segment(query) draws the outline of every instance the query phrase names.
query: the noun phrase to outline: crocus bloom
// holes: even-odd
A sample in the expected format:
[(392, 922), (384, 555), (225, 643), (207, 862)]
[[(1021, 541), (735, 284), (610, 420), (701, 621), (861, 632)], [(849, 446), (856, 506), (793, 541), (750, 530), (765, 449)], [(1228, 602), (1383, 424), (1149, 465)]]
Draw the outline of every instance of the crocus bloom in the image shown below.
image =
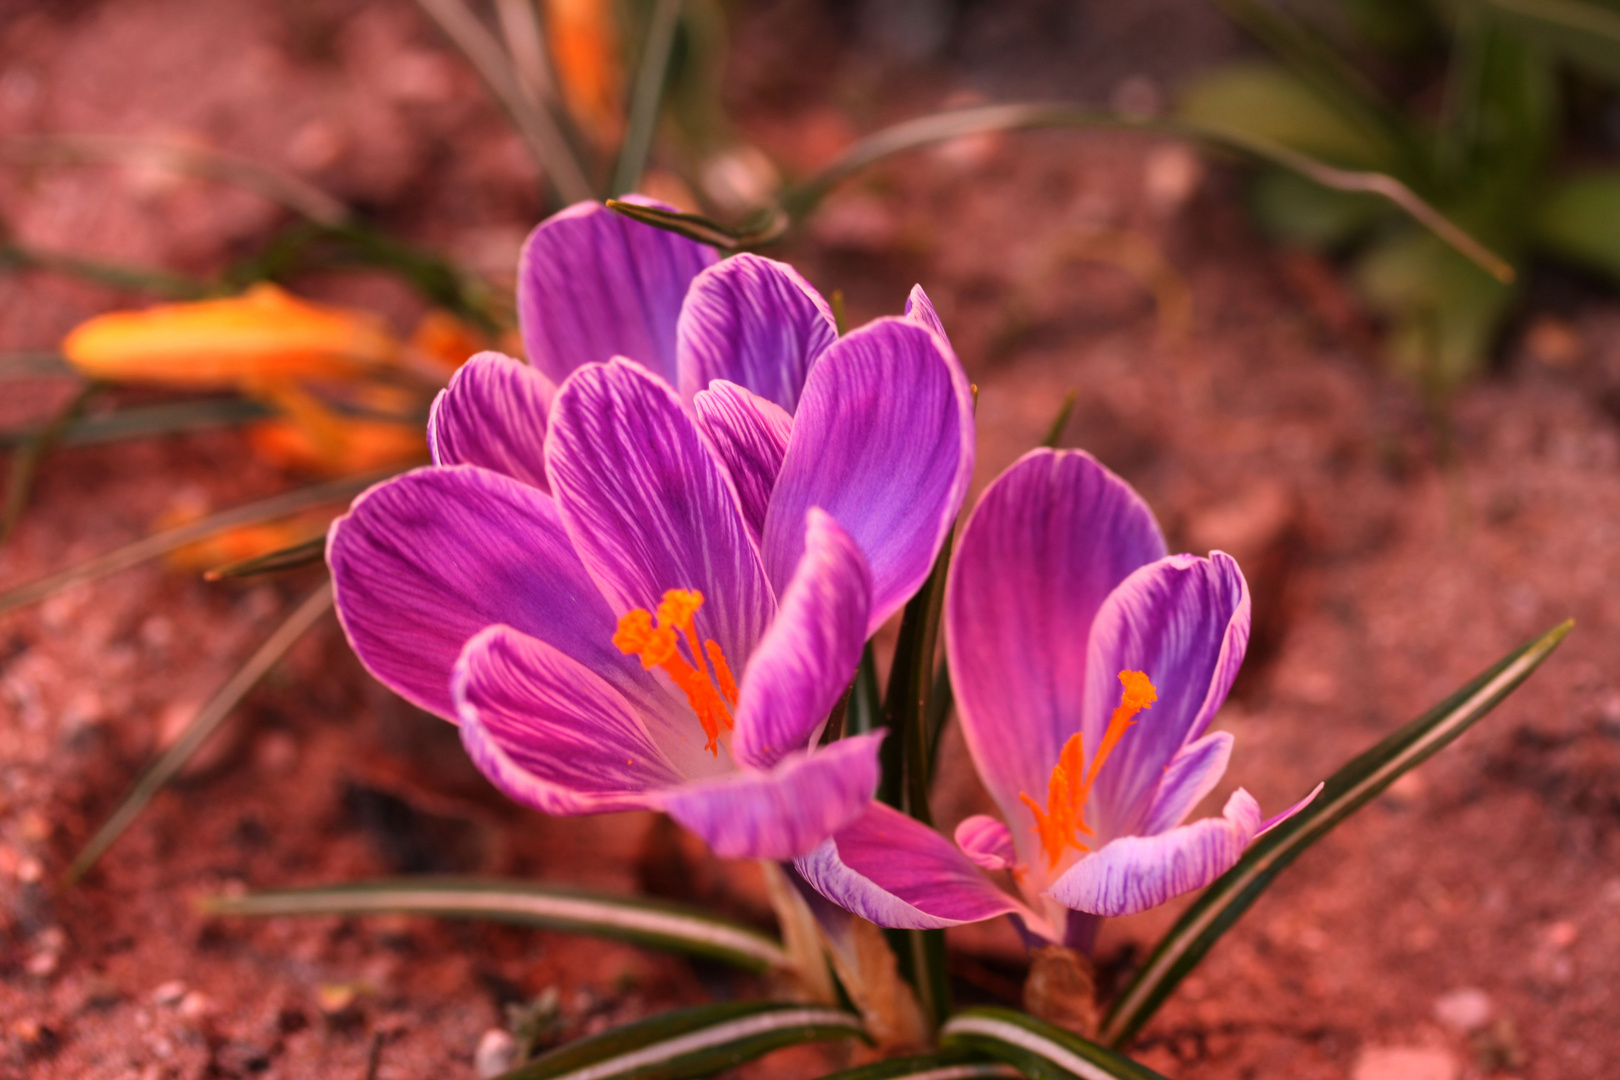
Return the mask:
[(197, 389), (233, 389), (267, 383), (307, 379), (348, 379), (368, 374), (398, 359), (401, 344), (380, 318), (367, 313), (321, 305), (299, 299), (270, 284), (257, 284), (239, 297), (162, 305), (138, 311), (111, 312), (88, 320), (69, 333), (62, 345), (64, 356), (88, 377), (123, 382), (142, 382)]
[[(948, 584), (945, 612), (948, 657), (964, 739), (1001, 818), (975, 814), (956, 828), (955, 843), (880, 803), (797, 864), (804, 877), (827, 897), (882, 926), (936, 928), (1012, 913), (1035, 935), (1089, 949), (1099, 917), (1136, 913), (1206, 884), (1232, 866), (1253, 838), (1310, 800), (1265, 823), (1254, 797), (1238, 788), (1220, 817), (1180, 824), (1223, 775), (1233, 742), (1229, 732), (1206, 732), (1242, 662), (1251, 624), (1248, 588), (1234, 560), (1225, 554), (1169, 556), (1149, 508), (1131, 488), (1083, 452), (1038, 450), (1025, 456), (987, 489), (964, 530)], [(979, 869), (1008, 872), (1017, 894), (999, 889)]]
[[(726, 855), (785, 859), (804, 853), (862, 812), (877, 782), (876, 737), (847, 739), (816, 749), (818, 731), (848, 684), (868, 633), (897, 609), (925, 578), (964, 495), (972, 463), (971, 399), (966, 381), (918, 293), (910, 317), (882, 319), (835, 341), (822, 341), (815, 294), (781, 265), (753, 258), (726, 272), (693, 244), (588, 206), (565, 211), (538, 229), (526, 249), (519, 303), (531, 367), (493, 353), (473, 358), (435, 403), (428, 429), (435, 464), (372, 488), (333, 526), (328, 547), (340, 617), (354, 649), (374, 675), (416, 704), (457, 723), (474, 763), (509, 796), (551, 813), (576, 814), (640, 807), (663, 809)], [(719, 316), (735, 316), (726, 334), (708, 333), (708, 296), (726, 297)], [(698, 358), (676, 365), (677, 346)]]

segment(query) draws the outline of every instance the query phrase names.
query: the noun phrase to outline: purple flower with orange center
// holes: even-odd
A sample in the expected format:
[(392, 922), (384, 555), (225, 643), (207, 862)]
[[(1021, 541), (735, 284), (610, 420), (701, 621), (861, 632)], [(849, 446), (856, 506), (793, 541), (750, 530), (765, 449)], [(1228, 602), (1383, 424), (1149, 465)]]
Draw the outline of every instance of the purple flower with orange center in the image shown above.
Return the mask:
[[(957, 827), (954, 842), (880, 803), (796, 864), (805, 878), (828, 898), (883, 926), (933, 929), (1011, 913), (1034, 935), (1089, 950), (1101, 917), (1136, 913), (1208, 883), (1232, 866), (1255, 836), (1303, 807), (1312, 796), (1267, 822), (1253, 796), (1238, 788), (1219, 817), (1181, 824), (1225, 772), (1233, 741), (1229, 733), (1207, 731), (1241, 665), (1249, 635), (1250, 595), (1235, 561), (1225, 554), (1170, 556), (1149, 508), (1130, 487), (1083, 452), (1040, 450), (1027, 455), (989, 486), (964, 529), (949, 580), (944, 619), (950, 669), (966, 746), (1001, 816), (974, 815)], [(1006, 872), (1010, 891), (994, 884), (985, 871)]]
[(862, 812), (878, 781), (875, 735), (816, 746), (827, 717), (850, 682), (866, 638), (921, 585), (959, 509), (972, 467), (971, 392), (920, 290), (907, 318), (882, 318), (839, 339), (822, 299), (790, 268), (752, 256), (717, 263), (701, 245), (583, 204), (542, 223), (526, 246), (518, 301), (532, 366), (489, 352), (469, 360), (434, 404), (428, 434), (435, 464), (371, 488), (331, 530), (328, 547), (339, 613), (349, 640), (372, 674), (416, 704), (456, 723), (474, 763), (509, 796), (550, 813), (579, 814), (641, 807), (665, 810), (724, 855), (783, 859), (803, 854)]

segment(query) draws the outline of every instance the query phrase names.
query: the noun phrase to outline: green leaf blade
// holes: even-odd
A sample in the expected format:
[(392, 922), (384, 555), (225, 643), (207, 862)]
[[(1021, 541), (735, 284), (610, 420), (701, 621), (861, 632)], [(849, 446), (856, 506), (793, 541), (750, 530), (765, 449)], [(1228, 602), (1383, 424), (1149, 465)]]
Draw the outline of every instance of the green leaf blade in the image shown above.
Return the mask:
[(1513, 652), (1426, 713), (1391, 734), (1335, 772), (1311, 805), (1258, 840), (1234, 867), (1211, 885), (1166, 935), (1128, 987), (1116, 999), (1102, 1026), (1101, 1040), (1119, 1047), (1142, 1027), (1184, 977), (1286, 867), (1305, 850), (1401, 776), (1444, 747), (1488, 713), (1531, 674), (1573, 628), (1570, 620)]
[(1002, 1007), (982, 1007), (962, 1011), (942, 1028), (942, 1045), (947, 1048), (961, 1048), (986, 1052), (1016, 1067), (1024, 1076), (1039, 1080), (1166, 1080), (1159, 1073), (1110, 1049), (1021, 1012)]
[(414, 914), (458, 918), (478, 918), (614, 938), (642, 945), (704, 957), (755, 971), (787, 969), (791, 963), (781, 944), (755, 929), (674, 905), (493, 880), (433, 877), (369, 881), (334, 886), (259, 892), (237, 897), (216, 896), (204, 902), (204, 909), (212, 914), (243, 916)]
[(677, 1080), (710, 1075), (778, 1049), (799, 1043), (865, 1036), (858, 1017), (839, 1009), (774, 1002), (732, 1002), (679, 1010), (576, 1041), (503, 1075), (498, 1080), (607, 1080), (632, 1076), (639, 1080)]
[(820, 1080), (1016, 1080), (1022, 1075), (1016, 1068), (989, 1055), (963, 1047), (923, 1055), (883, 1060), (826, 1075)]

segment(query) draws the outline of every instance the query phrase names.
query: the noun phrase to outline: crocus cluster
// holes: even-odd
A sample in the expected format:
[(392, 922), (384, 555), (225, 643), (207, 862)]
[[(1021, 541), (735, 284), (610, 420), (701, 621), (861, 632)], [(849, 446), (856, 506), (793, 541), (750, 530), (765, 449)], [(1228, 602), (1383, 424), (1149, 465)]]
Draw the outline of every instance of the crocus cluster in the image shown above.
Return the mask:
[(903, 317), (883, 318), (840, 337), (825, 300), (791, 267), (749, 254), (719, 261), (707, 247), (583, 203), (542, 223), (525, 246), (517, 302), (528, 364), (491, 352), (470, 360), (433, 405), (428, 434), (434, 464), (370, 489), (331, 530), (328, 549), (342, 625), (367, 668), (409, 700), (456, 723), (476, 765), (511, 797), (551, 813), (576, 814), (642, 807), (664, 810), (725, 855), (791, 860), (804, 880), (836, 904), (887, 927), (941, 927), (1010, 913), (1032, 936), (1088, 947), (1098, 917), (1138, 911), (1211, 881), (1269, 824), (1246, 791), (1234, 793), (1220, 818), (1181, 824), (1224, 773), (1233, 738), (1208, 729), (1242, 662), (1249, 626), (1248, 587), (1231, 557), (1170, 556), (1148, 507), (1125, 483), (1080, 451), (1034, 451), (990, 486), (965, 527), (947, 588), (944, 634), (965, 742), (1001, 816), (968, 818), (950, 839), (876, 801), (878, 734), (821, 740), (869, 637), (922, 584), (960, 510), (973, 464), (971, 391), (928, 298), (915, 288)]
[(377, 677), (417, 705), (457, 723), (472, 760), (509, 796), (549, 812), (568, 815), (647, 806), (668, 812), (724, 855), (787, 859), (804, 854), (863, 813), (878, 782), (877, 735), (817, 745), (829, 714), (849, 684), (866, 640), (921, 584), (954, 521), (972, 471), (972, 393), (924, 295), (915, 291), (905, 318), (883, 318), (839, 338), (828, 304), (790, 267), (750, 255), (717, 262), (711, 249), (584, 203), (543, 222), (524, 247), (518, 309), (529, 364), (491, 353), (473, 358), (435, 402), (428, 428), (434, 464), (371, 488), (331, 530), (328, 551), (341, 621), (356, 652)]

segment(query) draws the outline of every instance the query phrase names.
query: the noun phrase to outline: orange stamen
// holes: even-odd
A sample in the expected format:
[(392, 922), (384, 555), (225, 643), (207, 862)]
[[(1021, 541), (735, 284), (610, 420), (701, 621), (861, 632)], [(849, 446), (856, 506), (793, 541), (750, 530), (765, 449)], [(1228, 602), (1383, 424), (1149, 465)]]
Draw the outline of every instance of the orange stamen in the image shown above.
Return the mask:
[(728, 664), (718, 643), (711, 639), (705, 641), (705, 651), (714, 668), (721, 693), (732, 706), (738, 702), (739, 691)]
[(1030, 796), (1021, 792), (1020, 799), (1030, 809), (1050, 870), (1056, 867), (1066, 848), (1072, 847), (1082, 852), (1091, 850), (1080, 838), (1093, 833), (1085, 821), (1084, 812), (1093, 785), (1102, 767), (1140, 711), (1150, 707), (1157, 699), (1156, 690), (1144, 672), (1123, 671), (1118, 674), (1123, 687), (1121, 704), (1116, 708), (1088, 769), (1085, 765), (1082, 736), (1076, 732), (1064, 745), (1050, 778), (1047, 803), (1044, 809)]
[[(703, 595), (696, 590), (669, 590), (664, 594), (655, 616), (644, 608), (633, 609), (620, 618), (612, 642), (624, 655), (638, 655), (645, 670), (662, 669), (686, 696), (707, 738), (705, 748), (717, 757), (720, 731), (732, 729), (734, 720), (726, 703), (736, 703), (736, 687), (719, 645), (713, 640), (706, 642), (708, 659), (714, 664), (715, 674), (711, 676), (696, 634), (694, 616), (703, 604)], [(683, 636), (690, 651), (690, 660), (680, 652), (679, 643)]]

